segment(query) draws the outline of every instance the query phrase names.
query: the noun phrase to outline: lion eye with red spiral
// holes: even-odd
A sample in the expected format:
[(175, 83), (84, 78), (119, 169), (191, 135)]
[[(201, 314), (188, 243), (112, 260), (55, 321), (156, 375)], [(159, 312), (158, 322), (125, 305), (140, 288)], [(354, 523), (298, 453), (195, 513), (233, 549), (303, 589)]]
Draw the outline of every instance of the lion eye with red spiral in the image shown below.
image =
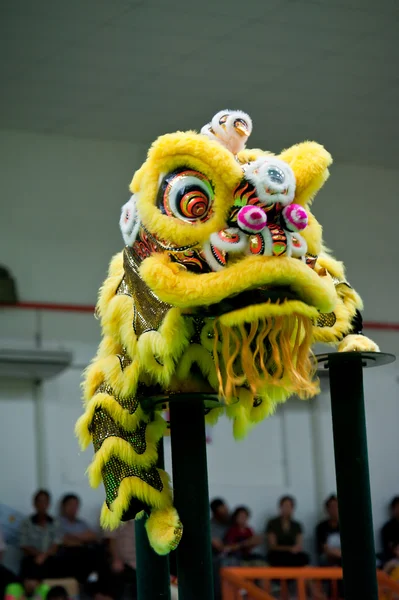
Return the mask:
[(214, 192), (211, 184), (207, 177), (200, 172), (187, 168), (182, 168), (169, 174), (164, 177), (158, 192), (157, 203), (158, 208), (163, 214), (189, 222), (202, 222), (207, 220), (211, 215), (214, 196)]

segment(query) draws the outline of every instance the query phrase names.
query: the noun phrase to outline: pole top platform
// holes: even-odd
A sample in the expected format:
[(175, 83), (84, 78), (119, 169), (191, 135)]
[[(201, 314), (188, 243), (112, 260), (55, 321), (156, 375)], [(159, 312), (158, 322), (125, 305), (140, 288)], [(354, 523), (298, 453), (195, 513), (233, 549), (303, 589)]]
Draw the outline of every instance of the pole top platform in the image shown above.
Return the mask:
[(167, 405), (179, 401), (183, 401), (192, 404), (198, 402), (202, 402), (205, 409), (211, 409), (224, 406), (223, 402), (219, 399), (217, 394), (207, 393), (191, 393), (186, 392), (182, 393), (173, 393), (162, 395), (149, 397), (141, 399), (140, 404), (145, 411), (157, 409), (158, 410), (162, 409), (162, 407), (166, 409)]
[(377, 352), (333, 352), (331, 353), (325, 353), (316, 355), (317, 365), (317, 372), (319, 376), (326, 375), (331, 364), (337, 365), (342, 364), (347, 364), (351, 362), (358, 364), (361, 360), (362, 368), (368, 368), (386, 365), (393, 363), (396, 359), (395, 355), (389, 353)]

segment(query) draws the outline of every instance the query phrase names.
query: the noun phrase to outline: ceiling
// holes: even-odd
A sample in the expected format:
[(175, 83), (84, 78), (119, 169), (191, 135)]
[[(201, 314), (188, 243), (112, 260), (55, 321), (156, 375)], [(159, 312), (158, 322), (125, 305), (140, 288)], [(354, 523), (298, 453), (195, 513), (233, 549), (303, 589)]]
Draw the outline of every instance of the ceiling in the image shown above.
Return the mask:
[(149, 143), (159, 134), (178, 129), (200, 128), (221, 108), (241, 108), (252, 116), (255, 128), (250, 144), (276, 151), (295, 142), (311, 138), (323, 143), (339, 161), (397, 167), (399, 123), (397, 115), (399, 103), (399, 0), (246, 0), (204, 0), (197, 2), (172, 0), (0, 0), (0, 128), (62, 134), (73, 136)]

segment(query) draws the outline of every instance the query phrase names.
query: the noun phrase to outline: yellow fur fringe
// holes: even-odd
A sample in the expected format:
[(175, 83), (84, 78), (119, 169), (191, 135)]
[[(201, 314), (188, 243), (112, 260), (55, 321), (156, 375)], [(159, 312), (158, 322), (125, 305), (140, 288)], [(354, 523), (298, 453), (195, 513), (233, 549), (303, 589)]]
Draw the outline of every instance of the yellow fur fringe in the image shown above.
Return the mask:
[(352, 334), (345, 337), (339, 345), (337, 350), (340, 352), (379, 352), (380, 350), (377, 344), (366, 336), (360, 335)]
[(120, 484), (117, 498), (112, 503), (109, 509), (105, 502), (102, 508), (100, 520), (101, 526), (105, 529), (115, 529), (119, 526), (123, 514), (129, 507), (132, 498), (137, 498), (144, 503), (152, 507), (159, 509), (164, 509), (172, 506), (172, 496), (169, 477), (165, 471), (158, 470), (164, 487), (161, 492), (153, 488), (137, 477), (124, 478)]
[[(317, 392), (317, 385), (313, 380), (315, 368), (311, 360), (312, 322), (300, 314), (294, 314), (289, 316), (276, 316), (254, 321), (247, 327), (242, 324), (237, 327), (227, 327), (217, 320), (214, 327), (215, 343), (214, 357), (219, 383), (219, 394), (228, 403), (234, 402), (238, 395), (237, 390), (246, 384), (249, 388), (253, 398), (259, 395), (260, 390), (271, 387), (279, 387), (289, 394), (296, 394), (302, 397), (311, 397)], [(218, 348), (219, 336), (222, 341), (221, 354)], [(271, 347), (266, 347), (266, 341)]]
[(357, 292), (345, 284), (345, 272), (343, 264), (324, 252), (319, 257), (317, 261), (317, 268), (325, 268), (331, 276), (343, 282), (336, 285), (337, 302), (334, 311), (336, 320), (333, 326), (329, 327), (314, 327), (313, 336), (315, 342), (330, 344), (336, 344), (345, 336), (350, 332), (352, 320), (357, 310), (362, 310), (363, 306), (361, 299)]
[(107, 462), (113, 457), (119, 458), (124, 462), (130, 465), (137, 465), (143, 467), (150, 467), (156, 463), (158, 458), (157, 445), (158, 441), (162, 438), (166, 430), (166, 422), (157, 414), (153, 421), (148, 424), (145, 435), (146, 441), (146, 449), (144, 453), (138, 454), (127, 440), (117, 437), (109, 437), (104, 440), (99, 450), (95, 454), (92, 462), (88, 469), (89, 481), (91, 486), (95, 488), (99, 486), (102, 480), (102, 470)]
[(287, 301), (272, 303), (270, 301), (262, 304), (254, 304), (238, 310), (232, 311), (221, 316), (218, 320), (222, 325), (229, 326), (239, 325), (243, 323), (253, 323), (265, 318), (282, 317), (293, 315), (300, 315), (309, 319), (315, 319), (318, 315), (318, 311), (315, 307), (307, 305), (302, 302), (294, 300), (287, 300)]

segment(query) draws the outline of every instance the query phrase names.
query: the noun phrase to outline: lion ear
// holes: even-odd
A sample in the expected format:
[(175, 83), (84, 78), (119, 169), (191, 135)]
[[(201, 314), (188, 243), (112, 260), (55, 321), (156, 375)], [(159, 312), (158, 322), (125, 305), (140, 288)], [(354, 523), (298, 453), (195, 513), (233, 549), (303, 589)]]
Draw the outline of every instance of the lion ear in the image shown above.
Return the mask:
[(332, 157), (323, 146), (314, 142), (304, 142), (293, 146), (283, 151), (279, 157), (281, 159), (289, 164), (293, 170), (296, 178), (296, 192), (294, 202), (303, 205), (310, 205), (315, 195), (323, 185), (329, 176), (329, 172), (328, 168), (332, 163)]

